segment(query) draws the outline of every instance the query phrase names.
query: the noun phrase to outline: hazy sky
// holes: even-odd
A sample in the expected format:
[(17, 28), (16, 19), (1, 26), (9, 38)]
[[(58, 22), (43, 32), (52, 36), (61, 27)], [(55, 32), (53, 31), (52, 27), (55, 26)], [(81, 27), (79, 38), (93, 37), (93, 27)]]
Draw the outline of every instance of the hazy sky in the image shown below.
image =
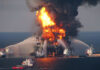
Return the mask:
[[(28, 32), (35, 31), (36, 29), (35, 21), (33, 20), (35, 20), (35, 16), (34, 13), (30, 12), (26, 5), (25, 0), (0, 0), (0, 32)], [(91, 7), (83, 6), (85, 7), (81, 6), (79, 9), (79, 15), (76, 17), (83, 23), (81, 24), (85, 27), (81, 28), (81, 31), (100, 31), (100, 5), (95, 6), (97, 7)]]

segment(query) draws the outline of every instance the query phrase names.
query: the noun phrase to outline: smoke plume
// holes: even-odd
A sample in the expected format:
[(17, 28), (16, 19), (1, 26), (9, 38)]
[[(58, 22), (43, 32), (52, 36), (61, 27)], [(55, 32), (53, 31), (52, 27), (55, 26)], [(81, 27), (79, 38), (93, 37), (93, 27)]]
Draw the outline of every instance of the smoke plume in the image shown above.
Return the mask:
[(58, 26), (65, 29), (66, 31), (66, 37), (70, 36), (74, 37), (77, 36), (78, 30), (78, 28), (82, 27), (81, 23), (75, 18), (78, 14), (78, 10), (79, 6), (84, 5), (86, 2), (89, 6), (90, 5), (96, 6), (100, 0), (27, 0), (27, 3), (29, 7), (32, 12), (38, 10), (42, 7), (45, 6), (53, 19), (57, 24)]

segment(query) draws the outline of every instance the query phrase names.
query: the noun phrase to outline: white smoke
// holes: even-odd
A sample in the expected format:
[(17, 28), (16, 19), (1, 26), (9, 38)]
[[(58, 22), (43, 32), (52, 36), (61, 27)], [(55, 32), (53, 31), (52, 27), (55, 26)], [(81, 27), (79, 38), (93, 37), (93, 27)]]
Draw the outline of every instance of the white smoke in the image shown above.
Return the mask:
[(22, 56), (23, 57), (31, 55), (29, 54), (31, 53), (35, 53), (37, 51), (35, 50), (37, 42), (35, 37), (30, 37), (25, 40), (19, 43), (12, 45), (6, 47), (5, 49), (7, 49), (7, 54), (12, 56), (15, 57), (21, 57)]
[[(8, 54), (12, 53), (14, 55), (12, 56), (18, 57), (23, 56), (21, 57), (26, 56), (30, 56), (30, 53), (35, 52), (37, 51), (35, 49), (37, 42), (35, 37), (31, 37), (17, 44), (8, 46), (7, 45), (6, 49), (9, 49)], [(79, 40), (75, 39), (71, 39), (71, 42), (70, 47), (73, 48), (73, 53), (72, 54), (76, 56), (81, 55), (86, 55), (86, 52), (88, 48), (89, 50), (90, 46), (83, 42)], [(44, 50), (44, 54), (47, 52), (45, 48), (47, 47), (47, 41), (44, 41), (43, 50)], [(66, 48), (66, 44), (61, 40), (59, 40), (59, 43), (64, 47), (65, 46)], [(10, 52), (9, 53), (9, 51), (10, 51)]]
[(64, 40), (57, 40), (57, 41), (64, 49), (68, 48), (68, 44), (63, 41)]
[(87, 50), (91, 47), (90, 46), (84, 42), (77, 39), (74, 39), (74, 37), (71, 41), (70, 47), (72, 48), (71, 51), (72, 49), (72, 54), (76, 56), (79, 55), (86, 55)]
[(47, 40), (44, 41), (43, 50), (45, 56), (47, 53), (47, 49), (48, 43), (47, 45)]
[(38, 10), (36, 9), (40, 9), (39, 8), (43, 3), (43, 1), (41, 0), (26, 0), (26, 2), (30, 10), (31, 11), (33, 11), (31, 12)]

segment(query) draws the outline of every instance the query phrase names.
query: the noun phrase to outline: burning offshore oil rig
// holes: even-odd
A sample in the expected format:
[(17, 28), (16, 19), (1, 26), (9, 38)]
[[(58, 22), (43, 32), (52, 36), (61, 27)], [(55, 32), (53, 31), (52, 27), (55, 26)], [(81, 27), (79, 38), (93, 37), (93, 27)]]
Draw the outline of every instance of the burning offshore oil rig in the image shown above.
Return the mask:
[[(39, 25), (40, 29), (38, 33), (37, 31), (36, 34), (34, 36), (30, 37), (23, 41), (19, 43), (12, 45), (6, 47), (2, 49), (0, 49), (0, 57), (24, 57), (24, 56), (29, 58), (27, 59), (20, 64), (22, 65), (17, 65), (10, 68), (9, 69), (18, 70), (16, 69), (21, 70), (25, 69), (27, 70), (29, 68), (33, 68), (37, 70), (40, 70), (41, 68), (41, 67), (45, 67), (44, 69), (52, 69), (52, 66), (54, 63), (58, 63), (58, 64), (55, 65), (57, 66), (53, 66), (55, 68), (52, 70), (58, 70), (66, 69), (62, 68), (66, 65), (63, 64), (68, 62), (65, 61), (65, 58), (60, 59), (58, 58), (53, 58), (41, 59), (33, 60), (33, 56), (38, 57), (45, 57), (54, 56), (52, 57), (59, 56), (77, 56), (73, 58), (75, 58), (81, 56), (83, 57), (84, 55), (85, 57), (90, 56), (91, 58), (92, 54), (94, 58), (94, 56), (98, 56), (97, 54), (93, 55), (93, 49), (93, 48), (88, 45), (85, 43), (75, 38), (76, 37), (78, 33), (78, 29), (82, 26), (79, 20), (76, 19), (76, 17), (78, 14), (78, 7), (86, 3), (87, 3), (90, 5), (97, 5), (97, 4), (100, 0), (26, 0), (29, 8), (30, 8), (31, 12), (36, 12), (36, 24)], [(63, 65), (63, 67), (62, 66), (61, 67), (61, 69), (59, 69), (59, 67), (62, 63)], [(7, 69), (9, 68), (0, 68), (3, 69)], [(49, 66), (50, 62), (51, 63), (50, 68)], [(60, 63), (57, 62), (60, 60)], [(46, 65), (47, 65), (48, 68), (46, 68)], [(53, 64), (52, 62), (53, 60), (54, 62)], [(100, 58), (100, 53), (99, 56)], [(40, 64), (40, 68), (39, 67)], [(36, 62), (38, 63), (35, 63)], [(43, 66), (42, 65), (43, 63)]]
[[(55, 47), (59, 46), (59, 43), (63, 48), (63, 54), (66, 54), (64, 55), (68, 54), (68, 49), (70, 52), (70, 54), (72, 54), (72, 50), (73, 51), (71, 47), (70, 48), (71, 40), (70, 42), (71, 38), (72, 38), (76, 37), (78, 32), (78, 28), (82, 27), (81, 23), (75, 18), (78, 14), (78, 7), (84, 4), (85, 3), (87, 3), (91, 5), (95, 5), (97, 4), (99, 0), (92, 1), (88, 0), (41, 0), (43, 1), (39, 0), (27, 0), (27, 3), (31, 11), (36, 11), (37, 21), (37, 22), (40, 26), (41, 31), (40, 29), (41, 34), (40, 32), (41, 37), (44, 42), (43, 50), (44, 48), (47, 48), (48, 43), (51, 46), (57, 46)], [(46, 53), (46, 49), (44, 50)]]
[[(100, 1), (100, 0), (26, 0), (29, 8), (30, 8), (31, 12), (36, 12), (36, 19), (37, 23), (35, 24), (38, 24), (40, 28), (40, 32), (39, 30), (38, 35), (37, 34), (33, 37), (31, 37), (27, 39), (22, 42), (15, 45), (8, 46), (4, 51), (5, 51), (11, 54), (18, 55), (21, 53), (21, 55), (27, 54), (28, 55), (46, 56), (65, 55), (79, 55), (77, 56), (84, 55), (91, 55), (92, 53), (92, 48), (91, 48), (86, 44), (79, 40), (75, 39), (78, 33), (78, 29), (82, 26), (79, 20), (76, 19), (76, 17), (78, 14), (78, 7), (85, 4), (86, 3), (90, 5), (97, 5), (98, 1)], [(28, 43), (27, 45), (24, 43)], [(80, 47), (82, 48), (84, 49), (80, 49)], [(24, 50), (24, 51), (21, 50), (25, 49)], [(21, 47), (24, 46), (26, 47)], [(27, 51), (28, 50), (30, 51)], [(21, 52), (18, 52), (19, 51)]]

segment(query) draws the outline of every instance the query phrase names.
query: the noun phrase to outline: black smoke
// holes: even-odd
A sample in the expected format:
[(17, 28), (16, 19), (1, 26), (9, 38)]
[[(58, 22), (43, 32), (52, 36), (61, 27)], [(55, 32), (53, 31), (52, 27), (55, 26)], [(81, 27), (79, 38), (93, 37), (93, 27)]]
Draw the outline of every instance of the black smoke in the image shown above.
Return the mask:
[(69, 36), (73, 37), (77, 36), (78, 32), (78, 30), (81, 26), (82, 28), (82, 26), (79, 20), (76, 19), (76, 17), (78, 14), (78, 8), (82, 5), (86, 4), (86, 2), (89, 6), (93, 5), (91, 6), (96, 6), (100, 1), (100, 0), (27, 0), (27, 4), (28, 3), (31, 10), (32, 11), (33, 10), (34, 11), (38, 10), (42, 7), (45, 6), (51, 16), (58, 26), (59, 27), (64, 28), (66, 31), (66, 37), (70, 37)]
[(43, 6), (44, 6), (48, 9), (49, 13), (52, 13), (50, 14), (54, 16), (51, 17), (55, 19), (54, 20), (59, 27), (66, 29), (66, 37), (70, 36), (74, 37), (77, 36), (78, 32), (78, 28), (82, 27), (81, 23), (80, 22), (80, 21), (75, 18), (78, 14), (78, 10), (79, 6), (84, 5), (86, 2), (89, 6), (90, 5), (96, 6), (100, 0), (43, 0), (44, 2)]

